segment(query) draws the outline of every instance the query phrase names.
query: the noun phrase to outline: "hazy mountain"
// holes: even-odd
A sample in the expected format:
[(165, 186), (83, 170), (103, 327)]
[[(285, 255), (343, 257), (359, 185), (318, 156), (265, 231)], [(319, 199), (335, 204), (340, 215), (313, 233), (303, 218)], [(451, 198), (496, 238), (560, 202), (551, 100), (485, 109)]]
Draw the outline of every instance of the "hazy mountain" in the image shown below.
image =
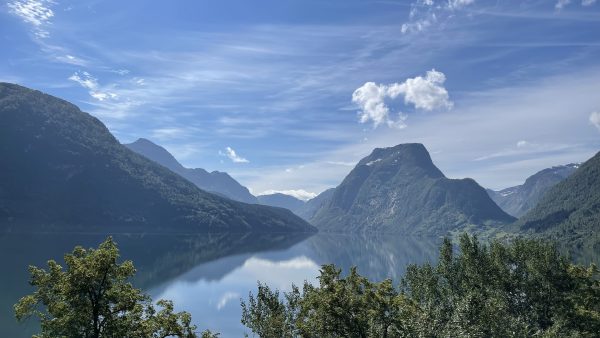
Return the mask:
[(515, 219), (501, 210), (490, 198), (484, 189), (471, 179), (447, 179), (433, 163), (423, 144), (402, 144), (391, 148), (377, 148), (368, 156), (360, 161), (357, 165), (334, 191), (332, 197), (315, 215), (311, 220), (312, 224), (323, 231), (348, 232), (390, 232), (410, 234), (441, 234), (470, 225), (492, 225), (511, 222)]
[(137, 229), (149, 231), (309, 231), (314, 228), (287, 210), (241, 203), (205, 192), (180, 176), (121, 145), (100, 121), (66, 101), (13, 84), (0, 83), (0, 156), (3, 160), (0, 172), (0, 219), (12, 223), (4, 226), (23, 229), (25, 225), (32, 223), (52, 224), (57, 229), (74, 228), (83, 230), (102, 229)]
[(204, 190), (222, 195), (234, 200), (249, 203), (258, 203), (256, 197), (251, 194), (248, 189), (240, 184), (234, 179), (226, 173), (217, 171), (209, 172), (200, 168), (186, 168), (179, 163), (166, 149), (143, 138), (141, 138), (132, 143), (124, 145), (137, 153), (163, 166), (180, 175)]
[(580, 164), (575, 164), (571, 164), (563, 165), (545, 169), (527, 178), (524, 184), (517, 186), (508, 188), (498, 191), (488, 189), (487, 191), (491, 198), (506, 212), (516, 217), (520, 217), (536, 205), (541, 198), (549, 189), (569, 176), (576, 171)]
[(516, 222), (514, 226), (521, 231), (558, 239), (561, 244), (580, 249), (583, 248), (596, 253), (600, 252), (600, 152), (584, 163), (570, 176), (550, 189), (542, 198), (537, 205)]
[(321, 207), (330, 200), (334, 193), (335, 188), (331, 188), (324, 191), (317, 196), (309, 200), (299, 209), (294, 211), (299, 216), (306, 220), (310, 220)]
[(262, 195), (256, 196), (260, 204), (265, 205), (284, 208), (290, 210), (295, 213), (298, 210), (304, 206), (305, 202), (295, 197), (288, 195), (280, 193), (276, 193), (272, 194)]

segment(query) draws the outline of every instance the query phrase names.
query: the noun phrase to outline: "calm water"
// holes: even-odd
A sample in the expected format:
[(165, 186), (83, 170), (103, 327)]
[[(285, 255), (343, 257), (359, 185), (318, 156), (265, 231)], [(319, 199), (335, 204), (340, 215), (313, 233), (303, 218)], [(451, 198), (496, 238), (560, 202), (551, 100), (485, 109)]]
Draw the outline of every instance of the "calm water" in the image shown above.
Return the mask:
[[(190, 312), (199, 328), (221, 332), (223, 338), (240, 337), (247, 331), (240, 323), (240, 298), (246, 299), (250, 291), (255, 291), (257, 280), (281, 290), (289, 290), (292, 283), (299, 285), (306, 281), (315, 282), (321, 264), (334, 263), (346, 271), (352, 266), (357, 266), (360, 273), (374, 280), (381, 280), (389, 277), (398, 281), (409, 263), (421, 263), (436, 260), (439, 239), (409, 238), (397, 236), (376, 236), (370, 237), (318, 234), (308, 237), (304, 235), (215, 234), (209, 235), (166, 235), (114, 234), (123, 258), (132, 260), (138, 269), (134, 283), (151, 295), (154, 300), (164, 298), (174, 300), (177, 310), (185, 310)], [(61, 260), (64, 253), (71, 251), (75, 245), (96, 246), (106, 238), (107, 234), (0, 234), (0, 263), (3, 269), (0, 275), (0, 337), (30, 337), (36, 326), (34, 322), (25, 325), (15, 323), (11, 306), (22, 296), (29, 292), (27, 266), (31, 264), (41, 266), (49, 259)]]

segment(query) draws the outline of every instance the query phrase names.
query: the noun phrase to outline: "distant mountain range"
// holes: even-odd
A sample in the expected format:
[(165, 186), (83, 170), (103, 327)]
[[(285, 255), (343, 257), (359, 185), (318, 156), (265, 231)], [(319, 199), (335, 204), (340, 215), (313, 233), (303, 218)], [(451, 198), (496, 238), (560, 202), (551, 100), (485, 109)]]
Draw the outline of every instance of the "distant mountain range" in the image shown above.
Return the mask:
[(579, 168), (580, 164), (570, 164), (557, 166), (540, 171), (526, 179), (524, 184), (517, 186), (508, 188), (498, 191), (488, 189), (487, 191), (490, 196), (504, 211), (513, 216), (520, 217), (535, 206), (546, 192), (551, 188), (571, 175)]
[(310, 220), (319, 230), (335, 232), (387, 232), (411, 234), (442, 234), (468, 226), (496, 225), (514, 222), (514, 218), (503, 211), (492, 201), (484, 189), (471, 179), (449, 179), (434, 165), (428, 152), (422, 144), (402, 144), (391, 148), (377, 148), (368, 156), (361, 160), (333, 192), (331, 198), (323, 204)]
[(260, 203), (257, 198), (249, 192), (247, 188), (243, 186), (225, 172), (214, 171), (210, 173), (201, 168), (186, 168), (177, 161), (174, 156), (162, 147), (144, 138), (141, 138), (134, 142), (129, 144), (123, 144), (128, 148), (145, 157), (167, 168), (183, 177), (203, 190), (216, 193), (237, 201), (254, 204)]
[(562, 244), (568, 243), (570, 247), (575, 247), (586, 250), (597, 255), (600, 250), (600, 152), (579, 167), (574, 173), (547, 191), (536, 206), (523, 216), (512, 226), (512, 230), (545, 237), (555, 239)]
[(284, 209), (241, 203), (203, 191), (182, 177), (121, 145), (100, 121), (66, 101), (14, 84), (0, 83), (0, 155), (3, 164), (0, 173), (0, 217), (3, 227), (23, 228), (28, 224), (41, 223), (57, 229), (102, 230), (136, 229), (146, 231), (169, 231), (236, 232), (255, 231), (262, 232), (315, 231), (311, 225)]
[(280, 193), (276, 193), (272, 194), (262, 195), (257, 196), (258, 201), (260, 204), (272, 206), (277, 207), (285, 208), (295, 213), (304, 207), (305, 202), (295, 197), (288, 195)]

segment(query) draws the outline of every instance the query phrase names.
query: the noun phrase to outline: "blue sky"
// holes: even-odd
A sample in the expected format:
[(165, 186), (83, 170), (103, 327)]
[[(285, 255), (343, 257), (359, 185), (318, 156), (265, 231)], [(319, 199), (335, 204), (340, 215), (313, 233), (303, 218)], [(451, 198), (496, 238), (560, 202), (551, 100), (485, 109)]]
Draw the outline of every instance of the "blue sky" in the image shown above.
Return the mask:
[(451, 178), (473, 177), (483, 186), (497, 189), (519, 184), (532, 173), (553, 165), (584, 161), (600, 149), (600, 0), (540, 1), (422, 0), (412, 1), (372, 0), (164, 1), (73, 1), (15, 0), (2, 3), (0, 10), (0, 81), (14, 82), (67, 99), (102, 120), (122, 143), (145, 137), (169, 149), (185, 166), (226, 171), (257, 194), (271, 190), (316, 193), (338, 184), (358, 160), (377, 148), (408, 142), (422, 142), (428, 147), (436, 164)]

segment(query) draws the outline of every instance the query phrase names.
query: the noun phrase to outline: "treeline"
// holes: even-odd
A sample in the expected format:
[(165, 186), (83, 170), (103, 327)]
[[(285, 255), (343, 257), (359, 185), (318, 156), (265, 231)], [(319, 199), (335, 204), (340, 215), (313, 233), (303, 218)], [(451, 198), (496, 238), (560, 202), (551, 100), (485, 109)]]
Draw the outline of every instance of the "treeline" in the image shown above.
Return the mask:
[[(333, 265), (322, 266), (318, 286), (307, 283), (282, 294), (259, 282), (257, 294), (250, 294), (247, 302), (242, 302), (242, 323), (257, 336), (265, 338), (408, 337), (598, 337), (600, 332), (600, 282), (597, 268), (593, 265), (586, 267), (573, 264), (550, 243), (528, 239), (517, 239), (508, 244), (496, 242), (486, 245), (465, 234), (461, 237), (457, 254), (449, 240), (442, 242), (438, 264), (411, 265), (397, 286), (391, 279), (373, 283), (353, 269), (345, 276)], [(35, 287), (34, 293), (24, 297), (14, 306), (18, 321), (34, 315), (40, 319), (41, 333), (35, 337), (188, 337), (219, 337), (209, 331), (198, 333), (188, 312), (173, 312), (173, 303), (163, 300), (156, 303), (128, 282), (136, 272), (131, 261), (118, 262), (119, 255), (117, 245), (109, 238), (96, 249), (75, 248), (72, 253), (65, 255), (66, 268), (50, 260), (48, 270), (30, 266), (31, 285)]]
[(481, 243), (474, 237), (463, 235), (460, 239), (459, 251), (455, 254), (450, 240), (445, 240), (440, 249), (440, 256), (438, 264), (411, 265), (397, 288), (391, 280), (375, 283), (360, 275), (353, 268), (345, 278), (333, 265), (322, 266), (318, 285), (304, 284), (301, 290), (295, 286), (281, 297), (278, 291), (260, 283), (256, 295), (250, 294), (248, 302), (242, 302), (242, 323), (260, 337), (518, 337), (598, 337), (600, 333), (600, 284), (595, 266), (586, 267), (574, 265), (551, 244), (534, 240), (518, 239), (509, 244), (494, 242), (488, 246)]

